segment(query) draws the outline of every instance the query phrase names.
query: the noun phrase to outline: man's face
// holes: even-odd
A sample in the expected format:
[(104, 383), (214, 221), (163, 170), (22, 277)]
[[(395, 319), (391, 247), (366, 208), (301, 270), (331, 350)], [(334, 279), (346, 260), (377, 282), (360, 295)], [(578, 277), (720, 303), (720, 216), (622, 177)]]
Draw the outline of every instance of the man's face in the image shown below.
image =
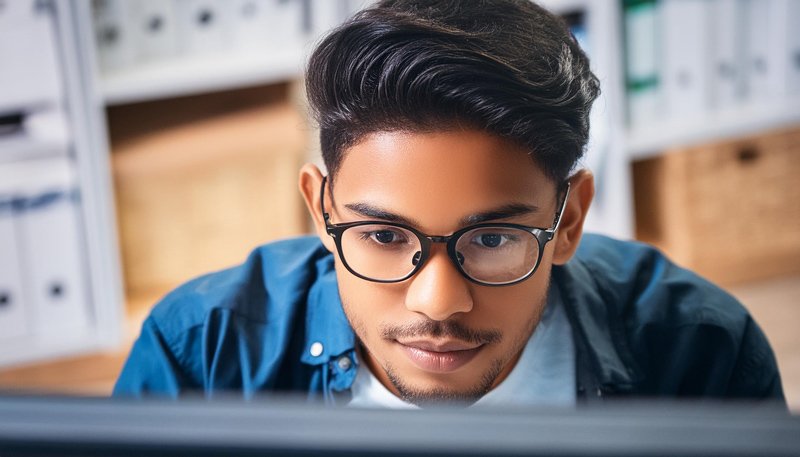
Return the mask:
[[(532, 277), (511, 286), (489, 287), (471, 282), (461, 275), (447, 254), (444, 244), (434, 243), (430, 257), (413, 277), (398, 283), (377, 283), (358, 278), (349, 272), (337, 257), (336, 270), (341, 298), (348, 318), (362, 344), (362, 357), (379, 380), (400, 397), (417, 404), (445, 400), (474, 401), (499, 383), (510, 372), (538, 322), (545, 304), (551, 269), (552, 241), (545, 249), (541, 263)], [(326, 198), (326, 208), (333, 224), (375, 219), (358, 208), (369, 208), (405, 218), (417, 229), (429, 235), (448, 235), (462, 228), (461, 222), (472, 216), (509, 208), (531, 207), (529, 211), (491, 221), (546, 228), (551, 227), (558, 204), (555, 185), (541, 171), (523, 149), (497, 137), (473, 130), (427, 133), (383, 132), (370, 135), (347, 151), (337, 174), (333, 189), (333, 203)], [(333, 240), (325, 240), (330, 250)]]

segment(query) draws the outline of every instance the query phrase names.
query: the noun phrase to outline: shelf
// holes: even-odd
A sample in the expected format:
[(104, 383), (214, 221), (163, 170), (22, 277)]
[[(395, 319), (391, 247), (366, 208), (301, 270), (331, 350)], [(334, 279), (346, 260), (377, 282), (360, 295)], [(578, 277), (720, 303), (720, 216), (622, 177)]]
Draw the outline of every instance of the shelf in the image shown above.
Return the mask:
[(222, 54), (180, 59), (138, 66), (130, 69), (104, 75), (101, 81), (103, 99), (106, 105), (119, 105), (202, 93), (283, 81), (301, 76), (305, 59), (304, 46), (290, 46), (282, 50), (270, 53)]
[(625, 142), (628, 155), (633, 159), (642, 159), (659, 155), (665, 150), (746, 136), (792, 125), (800, 124), (800, 96), (795, 96), (779, 102), (767, 102), (757, 105), (744, 106), (717, 113), (711, 112), (674, 120), (667, 120), (628, 132)]
[(28, 108), (25, 119), (14, 132), (0, 134), (0, 164), (47, 157), (67, 155), (73, 140), (73, 135), (65, 115), (60, 109), (49, 109), (38, 112)]
[(0, 165), (10, 164), (39, 159), (44, 158), (67, 156), (69, 149), (69, 145), (66, 139), (49, 139), (41, 141), (31, 141), (23, 135), (15, 135), (14, 138), (0, 140)]
[(555, 14), (564, 14), (576, 11), (586, 11), (589, 7), (589, 0), (541, 0), (537, 3)]

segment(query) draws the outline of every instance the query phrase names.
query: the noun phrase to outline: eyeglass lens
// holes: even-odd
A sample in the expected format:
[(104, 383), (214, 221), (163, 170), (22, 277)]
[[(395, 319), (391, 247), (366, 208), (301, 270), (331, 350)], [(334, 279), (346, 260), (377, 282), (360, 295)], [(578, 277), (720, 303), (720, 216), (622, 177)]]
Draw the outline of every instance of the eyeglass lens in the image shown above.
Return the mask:
[[(536, 266), (539, 256), (539, 243), (535, 236), (526, 230), (501, 227), (483, 227), (471, 230), (461, 235), (456, 242), (456, 256), (462, 270), (469, 276), (477, 281), (492, 284), (501, 284), (515, 281), (528, 275)], [(415, 233), (398, 226), (375, 224), (352, 226), (341, 234), (342, 254), (349, 267), (360, 275), (377, 280), (386, 281), (398, 280), (407, 277), (415, 268), (419, 261), (423, 243)]]

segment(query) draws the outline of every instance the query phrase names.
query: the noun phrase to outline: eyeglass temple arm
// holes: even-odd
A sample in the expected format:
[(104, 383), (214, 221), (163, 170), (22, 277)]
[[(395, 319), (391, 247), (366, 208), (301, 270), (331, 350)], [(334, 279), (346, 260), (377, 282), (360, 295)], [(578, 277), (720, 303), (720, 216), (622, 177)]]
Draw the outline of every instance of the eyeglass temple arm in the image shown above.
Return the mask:
[(553, 227), (551, 231), (553, 234), (557, 231), (560, 225), (562, 216), (564, 211), (566, 207), (566, 204), (569, 198), (570, 190), (570, 183), (566, 182), (565, 194), (562, 201), (560, 208), (555, 216)]
[(324, 176), (321, 184), (320, 193), (320, 206), (324, 221), (325, 221), (326, 225), (329, 223), (330, 216), (326, 211), (325, 213), (324, 204), (324, 197), (325, 185), (327, 180), (327, 176)]

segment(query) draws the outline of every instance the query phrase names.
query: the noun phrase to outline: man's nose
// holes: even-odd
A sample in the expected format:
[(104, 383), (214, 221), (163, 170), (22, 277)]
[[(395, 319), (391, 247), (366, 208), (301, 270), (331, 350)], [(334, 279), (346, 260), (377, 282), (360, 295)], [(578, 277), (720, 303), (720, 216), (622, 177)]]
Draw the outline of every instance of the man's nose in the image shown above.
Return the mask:
[(421, 269), (411, 278), (405, 301), (406, 307), (411, 311), (422, 313), (432, 320), (443, 321), (458, 313), (465, 313), (472, 310), (473, 302), (468, 280), (461, 275), (447, 254), (446, 246), (436, 243), (432, 248), (431, 255)]

